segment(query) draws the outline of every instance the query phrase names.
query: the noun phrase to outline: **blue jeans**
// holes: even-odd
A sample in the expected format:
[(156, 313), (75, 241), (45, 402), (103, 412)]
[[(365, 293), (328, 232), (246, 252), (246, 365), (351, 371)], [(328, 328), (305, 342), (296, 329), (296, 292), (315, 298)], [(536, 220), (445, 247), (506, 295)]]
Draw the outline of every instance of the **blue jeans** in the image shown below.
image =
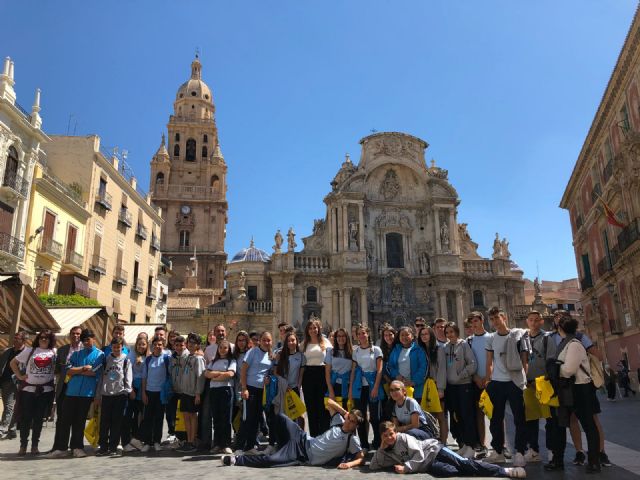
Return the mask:
[(508, 477), (505, 469), (496, 465), (479, 461), (467, 459), (459, 455), (443, 446), (429, 467), (428, 473), (436, 477), (476, 476), (485, 477)]

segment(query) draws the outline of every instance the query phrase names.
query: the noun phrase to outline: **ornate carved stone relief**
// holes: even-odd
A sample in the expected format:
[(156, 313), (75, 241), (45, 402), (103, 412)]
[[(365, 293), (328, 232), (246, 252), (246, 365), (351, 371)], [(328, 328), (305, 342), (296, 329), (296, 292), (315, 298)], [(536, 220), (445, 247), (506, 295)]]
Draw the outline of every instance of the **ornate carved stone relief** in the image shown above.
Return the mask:
[(397, 210), (391, 210), (384, 213), (377, 217), (376, 222), (376, 227), (382, 229), (392, 228), (411, 229), (411, 222), (408, 216), (403, 213), (401, 213)]
[(392, 200), (398, 196), (401, 190), (401, 186), (396, 173), (394, 169), (389, 169), (386, 173), (380, 187), (380, 193), (385, 200)]

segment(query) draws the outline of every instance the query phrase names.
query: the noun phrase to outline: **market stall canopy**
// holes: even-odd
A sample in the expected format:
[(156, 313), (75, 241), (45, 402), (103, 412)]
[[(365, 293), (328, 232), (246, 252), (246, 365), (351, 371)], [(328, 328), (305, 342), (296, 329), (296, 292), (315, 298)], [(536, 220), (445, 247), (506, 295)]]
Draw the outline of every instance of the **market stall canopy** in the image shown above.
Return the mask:
[(0, 333), (7, 335), (11, 339), (17, 331), (22, 330), (32, 333), (45, 329), (49, 329), (55, 332), (60, 332), (60, 327), (46, 308), (40, 301), (34, 290), (30, 287), (28, 277), (21, 273), (1, 273), (0, 278)]
[(57, 344), (62, 345), (69, 342), (68, 333), (75, 326), (91, 329), (96, 335), (96, 342), (97, 346), (104, 346), (111, 338), (111, 334), (115, 321), (111, 313), (110, 308), (102, 306), (86, 307), (66, 307), (49, 307), (49, 312), (55, 320), (60, 325), (60, 331), (57, 337)]

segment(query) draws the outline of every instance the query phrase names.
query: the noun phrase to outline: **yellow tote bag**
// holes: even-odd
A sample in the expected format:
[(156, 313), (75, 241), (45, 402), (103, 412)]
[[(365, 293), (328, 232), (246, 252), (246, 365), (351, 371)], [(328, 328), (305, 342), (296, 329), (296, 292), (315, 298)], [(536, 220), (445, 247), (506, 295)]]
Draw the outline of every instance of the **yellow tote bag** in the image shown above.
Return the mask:
[(492, 418), (493, 410), (493, 405), (489, 396), (485, 389), (483, 390), (480, 397), (478, 404), (479, 407), (487, 417), (489, 420)]
[(421, 401), (421, 406), (424, 411), (431, 413), (439, 413), (443, 411), (438, 392), (435, 382), (432, 378), (427, 378), (424, 386), (423, 393)]
[(406, 386), (408, 387), (405, 387), (407, 394), (408, 397), (413, 398), (414, 398), (414, 396), (415, 388), (411, 386)]
[(549, 406), (550, 407), (559, 407), (559, 402), (550, 381), (543, 376), (538, 376), (535, 380), (536, 397), (540, 404)]
[(240, 408), (233, 419), (232, 424), (233, 428), (235, 432), (239, 432), (240, 428), (242, 413), (242, 408)]
[(293, 420), (294, 420), (300, 417), (306, 412), (306, 408), (304, 404), (294, 390), (288, 390), (285, 395), (285, 405), (284, 412), (286, 416)]
[(178, 400), (177, 405), (176, 412), (176, 416), (175, 431), (184, 432), (186, 432), (186, 427), (185, 425), (183, 412), (180, 411), (180, 406), (181, 400)]
[(95, 448), (97, 447), (99, 441), (100, 423), (100, 408), (101, 407), (97, 406), (94, 411), (94, 415), (87, 423), (85, 427), (84, 432), (85, 437), (91, 446)]
[(541, 418), (549, 418), (551, 415), (549, 405), (542, 405), (537, 398), (536, 391), (533, 387), (529, 387), (524, 390), (524, 400), (526, 421), (537, 420)]

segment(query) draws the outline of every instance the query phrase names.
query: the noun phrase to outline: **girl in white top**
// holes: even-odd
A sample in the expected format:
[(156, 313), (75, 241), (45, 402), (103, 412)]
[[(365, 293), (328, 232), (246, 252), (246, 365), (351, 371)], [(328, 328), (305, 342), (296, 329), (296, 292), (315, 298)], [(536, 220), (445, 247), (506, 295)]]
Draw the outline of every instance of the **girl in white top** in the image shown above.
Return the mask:
[(237, 362), (232, 356), (229, 340), (223, 340), (218, 343), (218, 347), (214, 358), (207, 366), (204, 376), (210, 380), (210, 390), (209, 394), (210, 408), (213, 419), (214, 428), (212, 453), (217, 454), (221, 453), (230, 454), (231, 434), (232, 413), (234, 402), (234, 377), (237, 370)]
[[(19, 399), (20, 419), (18, 425), (20, 432), (20, 448), (18, 454), (22, 456), (26, 455), (29, 433), (32, 432), (31, 449), (31, 454), (39, 454), (38, 446), (44, 417), (48, 417), (54, 396), (54, 381), (56, 357), (55, 340), (55, 334), (48, 330), (44, 330), (37, 335), (32, 343), (33, 347), (26, 347), (15, 357), (10, 361), (10, 366), (16, 377), (23, 385)], [(24, 374), (19, 370), (19, 364), (26, 364), (26, 370)]]
[(348, 396), (351, 374), (355, 367), (355, 364), (352, 359), (353, 351), (350, 335), (344, 328), (339, 328), (334, 335), (334, 348), (328, 350), (326, 358), (325, 372), (325, 376), (328, 388), (329, 397), (334, 400), (338, 397), (342, 397), (342, 407), (348, 410)]
[[(384, 395), (381, 387), (383, 364), (383, 356), (381, 348), (371, 344), (369, 327), (360, 325), (357, 330), (359, 345), (354, 348), (353, 359), (356, 364), (350, 382), (349, 399), (357, 397), (356, 407), (362, 412), (366, 420), (367, 410), (369, 411), (369, 417), (374, 433), (374, 439), (371, 448), (376, 449), (380, 446), (380, 437), (379, 426), (382, 414), (381, 402)], [(363, 422), (358, 428), (358, 433), (363, 448), (369, 449), (368, 434), (368, 422)], [(355, 381), (360, 377), (360, 382)]]
[(324, 397), (327, 391), (327, 387), (325, 375), (325, 360), (327, 351), (331, 346), (327, 339), (321, 334), (321, 322), (313, 317), (307, 324), (305, 329), (303, 349), (304, 356), (303, 367), (301, 371), (301, 383), (304, 394), (304, 400), (307, 411), (310, 436), (315, 437), (325, 432), (329, 427), (329, 417), (324, 406)]

